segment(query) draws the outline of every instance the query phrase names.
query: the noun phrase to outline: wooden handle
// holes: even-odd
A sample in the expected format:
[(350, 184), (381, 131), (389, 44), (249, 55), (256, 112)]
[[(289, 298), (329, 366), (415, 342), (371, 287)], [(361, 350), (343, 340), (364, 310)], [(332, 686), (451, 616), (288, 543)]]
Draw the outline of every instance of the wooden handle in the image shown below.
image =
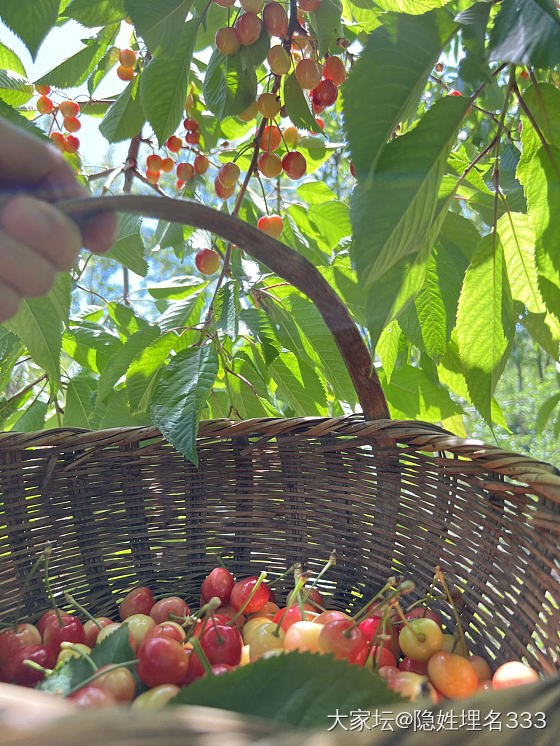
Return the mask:
[(333, 336), (352, 380), (361, 406), (366, 419), (389, 418), (388, 406), (376, 371), (365, 343), (344, 304), (318, 271), (308, 260), (282, 243), (237, 218), (215, 210), (193, 201), (141, 195), (118, 195), (58, 201), (54, 203), (61, 211), (72, 217), (110, 210), (184, 224), (209, 231), (238, 246), (307, 296), (316, 306)]

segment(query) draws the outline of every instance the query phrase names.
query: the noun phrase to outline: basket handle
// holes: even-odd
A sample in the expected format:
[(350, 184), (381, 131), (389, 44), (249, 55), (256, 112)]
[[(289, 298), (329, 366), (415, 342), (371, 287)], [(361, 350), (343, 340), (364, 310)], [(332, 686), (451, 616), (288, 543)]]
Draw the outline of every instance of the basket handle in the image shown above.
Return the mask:
[(241, 246), (247, 253), (304, 293), (316, 306), (334, 338), (351, 378), (366, 419), (390, 418), (387, 402), (366, 344), (343, 302), (314, 266), (305, 258), (279, 241), (237, 218), (205, 206), (195, 201), (144, 195), (117, 195), (55, 201), (56, 207), (69, 216), (77, 216), (109, 210), (144, 216), (188, 225), (209, 231), (234, 244)]

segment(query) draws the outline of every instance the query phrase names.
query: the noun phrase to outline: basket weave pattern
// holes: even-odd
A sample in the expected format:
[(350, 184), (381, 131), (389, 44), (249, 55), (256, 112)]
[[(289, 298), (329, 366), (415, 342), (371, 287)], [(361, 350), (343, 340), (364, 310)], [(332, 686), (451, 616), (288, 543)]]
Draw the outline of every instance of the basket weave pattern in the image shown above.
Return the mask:
[[(472, 650), (499, 661), (527, 655), (532, 666), (547, 671), (559, 660), (560, 551), (560, 472), (547, 464), (453, 436), (438, 427), (419, 422), (368, 421), (355, 417), (203, 421), (198, 435), (199, 467), (194, 467), (151, 427), (91, 432), (65, 428), (32, 434), (0, 433), (0, 620), (12, 620), (20, 589), (37, 553), (49, 539), (54, 545), (51, 564), (55, 594), (67, 589), (96, 614), (115, 615), (117, 601), (133, 586), (146, 583), (157, 593), (181, 593), (196, 606), (201, 582), (220, 554), (231, 571), (239, 575), (255, 574), (262, 569), (280, 572), (297, 560), (316, 573), (335, 548), (338, 560), (319, 588), (330, 597), (328, 606), (356, 610), (394, 574), (412, 578), (418, 586), (410, 601), (426, 593), (437, 563), (462, 593), (459, 609)], [(24, 599), (25, 616), (34, 620), (48, 605), (40, 579), (34, 578)], [(452, 623), (448, 609), (442, 606), (440, 614)]]

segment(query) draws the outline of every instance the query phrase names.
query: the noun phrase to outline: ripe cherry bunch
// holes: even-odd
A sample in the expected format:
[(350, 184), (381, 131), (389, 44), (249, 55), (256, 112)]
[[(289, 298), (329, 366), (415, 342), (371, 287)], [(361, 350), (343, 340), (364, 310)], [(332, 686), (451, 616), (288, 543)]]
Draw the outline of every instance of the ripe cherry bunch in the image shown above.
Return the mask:
[[(429, 692), (434, 702), (465, 697), (480, 689), (500, 689), (537, 680), (537, 673), (521, 661), (506, 662), (492, 674), (486, 659), (468, 652), (455, 607), (439, 568), (436, 575), (443, 583), (458, 623), (458, 634), (444, 628), (441, 618), (427, 605), (433, 594), (403, 610), (402, 598), (414, 589), (414, 583), (393, 578), (354, 616), (324, 606), (328, 602), (316, 587), (319, 580), (335, 561), (333, 554), (313, 583), (297, 564), (267, 585), (266, 572), (237, 580), (223, 565), (213, 568), (201, 585), (199, 611), (192, 612), (187, 602), (179, 596), (165, 596), (156, 601), (149, 587), (133, 588), (118, 606), (120, 622), (106, 617), (94, 617), (67, 593), (65, 598), (88, 619), (84, 623), (75, 615), (60, 611), (55, 605), (34, 624), (16, 622), (0, 632), (0, 681), (32, 687), (72, 658), (85, 658), (92, 666), (92, 674), (67, 696), (82, 708), (133, 702), (133, 708), (158, 708), (198, 678), (223, 674), (261, 659), (293, 651), (328, 654), (383, 677), (390, 688), (411, 699)], [(97, 667), (90, 655), (93, 650), (124, 624), (134, 656), (133, 660)], [(293, 570), (294, 586), (281, 606), (272, 586)], [(143, 692), (137, 693), (137, 679), (143, 684)]]

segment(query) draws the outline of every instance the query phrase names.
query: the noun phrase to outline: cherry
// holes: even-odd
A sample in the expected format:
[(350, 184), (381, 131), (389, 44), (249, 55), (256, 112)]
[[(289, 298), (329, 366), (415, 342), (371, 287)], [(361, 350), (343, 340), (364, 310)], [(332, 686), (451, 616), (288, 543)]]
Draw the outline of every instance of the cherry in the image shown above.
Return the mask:
[[(309, 588), (304, 587), (302, 592), (305, 599), (307, 603), (316, 608), (318, 612), (321, 612), (321, 609), (325, 607), (325, 601), (323, 597), (319, 591), (315, 588), (307, 589)], [(298, 156), (302, 154), (297, 153)]]
[(121, 80), (125, 81), (129, 81), (133, 79), (135, 74), (133, 68), (125, 67), (120, 64), (117, 68), (117, 75)]
[(215, 273), (219, 269), (221, 262), (220, 256), (214, 251), (210, 249), (202, 249), (195, 255), (195, 264), (200, 273), (206, 275), (210, 275)]
[(453, 90), (448, 93), (449, 97), (450, 96), (460, 97), (462, 95), (459, 91), (455, 90)]
[(286, 632), (284, 642), (284, 649), (288, 652), (292, 650), (297, 650), (301, 652), (307, 651), (315, 653), (318, 649), (318, 638), (323, 626), (310, 621), (295, 621)]
[(256, 42), (261, 35), (262, 25), (260, 18), (253, 12), (245, 12), (237, 17), (234, 25), (235, 33), (241, 45), (247, 46)]
[(276, 95), (272, 93), (261, 93), (257, 99), (257, 104), (258, 110), (266, 119), (272, 119), (277, 116), (281, 108), (281, 104)]
[(214, 181), (214, 186), (216, 194), (220, 199), (225, 200), (232, 196), (235, 190), (235, 185), (231, 187), (225, 187), (217, 176)]
[(127, 703), (133, 701), (136, 690), (136, 686), (134, 677), (129, 669), (125, 667), (114, 668), (110, 665), (106, 665), (99, 668), (98, 673), (108, 671), (95, 679), (95, 686), (99, 687), (105, 691), (110, 693), (118, 703)]
[(195, 145), (199, 144), (200, 140), (200, 134), (197, 132), (192, 131), (188, 131), (185, 135), (185, 142), (191, 145)]
[(316, 61), (312, 59), (302, 59), (297, 63), (295, 71), (296, 78), (298, 82), (303, 89), (313, 89), (317, 87), (321, 80), (322, 76), (322, 69)]
[(46, 96), (41, 96), (37, 101), (36, 107), (40, 114), (48, 114), (52, 112), (54, 108), (54, 105), (51, 99)]
[(166, 147), (172, 152), (179, 152), (182, 146), (182, 142), (180, 138), (174, 135), (168, 139), (166, 143)]
[(285, 37), (288, 31), (289, 23), (287, 14), (283, 6), (277, 2), (270, 2), (265, 5), (262, 15), (263, 22), (268, 33), (272, 36)]
[(190, 612), (189, 606), (187, 604), (184, 600), (176, 596), (169, 596), (171, 597), (164, 598), (156, 602), (150, 611), (150, 615), (154, 621), (158, 624), (169, 620), (169, 615), (173, 614), (177, 616), (188, 616)]
[(240, 4), (244, 11), (248, 12), (259, 13), (263, 10), (264, 0), (240, 0)]
[(478, 679), (475, 669), (465, 657), (441, 651), (432, 655), (428, 662), (428, 675), (434, 686), (446, 697), (454, 699), (466, 697), (473, 693), (478, 688)]
[(129, 628), (131, 634), (134, 640), (134, 649), (140, 646), (146, 635), (155, 625), (155, 621), (151, 616), (143, 614), (134, 614), (126, 618), (126, 622)]
[[(116, 630), (121, 627), (121, 623), (112, 623), (103, 627), (103, 629), (99, 631), (96, 644), (98, 645)], [(129, 631), (129, 642), (131, 647), (134, 652), (137, 647), (135, 639), (131, 629)]]
[(317, 114), (322, 113), (326, 107), (324, 106), (317, 105), (315, 102), (312, 102), (312, 105), (314, 113)]
[(233, 27), (222, 27), (216, 31), (215, 40), (216, 46), (221, 53), (225, 55), (230, 55), (236, 53), (240, 47), (241, 43)]
[(65, 118), (63, 121), (64, 128), (69, 132), (73, 132), (78, 131), (81, 127), (81, 122), (75, 117), (71, 118)]
[(180, 689), (177, 685), (168, 684), (168, 685), (163, 684), (148, 690), (144, 692), (134, 699), (132, 706), (132, 710), (158, 710), (165, 706), (170, 700), (179, 693)]
[(312, 98), (314, 105), (321, 107), (326, 107), (334, 104), (338, 96), (338, 90), (334, 82), (327, 80), (322, 80), (312, 91)]
[(186, 117), (183, 123), (184, 127), (187, 131), (195, 132), (198, 131), (199, 125), (199, 124), (196, 120), (191, 117)]
[(57, 656), (63, 641), (85, 644), (85, 633), (83, 625), (78, 618), (69, 615), (65, 615), (62, 626), (54, 622), (47, 625), (44, 634), (44, 643), (47, 647), (51, 648)]
[(377, 669), (377, 674), (389, 682), (399, 673), (399, 669), (395, 666), (382, 666)]
[(493, 689), (502, 689), (535, 682), (538, 680), (538, 675), (535, 670), (520, 661), (509, 661), (498, 668), (495, 672), (492, 678), (492, 685)]
[(420, 618), (426, 618), (431, 619), (437, 623), (440, 628), (442, 627), (442, 622), (439, 616), (433, 611), (422, 606), (417, 606), (405, 614), (406, 619), (410, 621), (410, 620)]
[(245, 616), (244, 614), (237, 616), (237, 612), (230, 604), (225, 606), (220, 606), (217, 610), (215, 614), (216, 617), (220, 616), (224, 616), (230, 619), (236, 618), (234, 625), (238, 628), (242, 628), (245, 623)]
[[(371, 644), (376, 636), (382, 634), (382, 617), (374, 615), (365, 619), (358, 625), (368, 644)], [(396, 658), (399, 652), (399, 648), (396, 634), (391, 625), (387, 622), (385, 633), (391, 637), (383, 641), (384, 647), (391, 651)], [(381, 639), (378, 637), (376, 641), (377, 645), (381, 645)]]
[(211, 664), (224, 663), (234, 666), (240, 664), (243, 641), (240, 632), (234, 627), (230, 625), (209, 623), (206, 629), (200, 638), (200, 644), (209, 661)]
[(437, 62), (435, 66), (435, 71), (438, 73), (442, 73), (444, 69), (444, 64), (440, 62)]
[(158, 171), (153, 171), (147, 168), (146, 173), (146, 179), (150, 184), (155, 185), (158, 183), (160, 176), (160, 172)]
[(317, 10), (320, 6), (323, 0), (298, 0), (298, 5), (300, 9), (306, 12), (311, 12)]
[(28, 687), (34, 687), (38, 682), (43, 680), (44, 676), (44, 672), (31, 668), (24, 664), (24, 660), (31, 660), (45, 668), (53, 669), (56, 662), (56, 656), (53, 650), (47, 646), (35, 644), (37, 645), (25, 645), (18, 648), (3, 665), (0, 672), (0, 678), (7, 683), (13, 683)]
[(334, 621), (346, 620), (350, 620), (350, 617), (346, 613), (336, 610), (328, 610), (321, 613), (314, 621), (319, 624), (324, 625)]
[(268, 622), (257, 627), (251, 637), (249, 648), (249, 656), (251, 662), (272, 651), (283, 651), (285, 634), (283, 629), (278, 630), (277, 625), (272, 622)]
[(173, 621), (165, 621), (155, 625), (149, 629), (144, 637), (144, 641), (150, 637), (167, 637), (178, 642), (183, 642), (185, 638), (185, 630), (177, 623)]
[(88, 685), (79, 689), (75, 692), (66, 698), (79, 707), (86, 708), (94, 708), (112, 706), (117, 704), (117, 702), (111, 693), (99, 687), (92, 685)]
[(153, 687), (162, 684), (179, 684), (185, 676), (187, 670), (188, 660), (184, 649), (180, 643), (166, 637), (150, 637), (142, 643), (137, 654), (139, 661), (136, 671), (141, 681), (148, 687)]
[(397, 660), (389, 648), (386, 645), (373, 647), (366, 661), (366, 666), (371, 669), (387, 666), (397, 667)]
[(81, 653), (90, 654), (92, 649), (87, 645), (79, 643), (71, 643), (71, 647), (62, 646), (60, 651), (56, 659), (56, 666), (75, 658), (77, 659), (81, 657)]
[(336, 56), (330, 56), (325, 62), (323, 68), (323, 77), (327, 80), (332, 81), (335, 85), (339, 86), (346, 80), (346, 70), (344, 64), (340, 58)]
[(274, 178), (280, 175), (282, 171), (282, 161), (279, 156), (273, 153), (264, 150), (258, 157), (257, 165), (260, 172), (267, 178)]
[(168, 157), (167, 157), (163, 159), (162, 158), (161, 170), (166, 173), (171, 173), (175, 167), (175, 163), (172, 158)]
[(490, 691), (493, 689), (492, 682), (491, 680), (480, 680), (479, 683), (478, 690), (485, 691)]
[(296, 146), (299, 140), (300, 136), (298, 131), (295, 126), (290, 126), (285, 128), (283, 132), (283, 138), (288, 148), (292, 148)]
[(231, 592), (230, 603), (235, 610), (239, 611), (242, 607), (245, 614), (253, 613), (259, 611), (269, 599), (270, 595), (270, 591), (264, 582), (261, 582), (249, 602), (245, 605), (247, 599), (253, 590), (258, 580), (258, 577), (249, 577), (237, 582), (234, 586)]
[(222, 605), (227, 605), (230, 599), (231, 591), (235, 583), (233, 576), (226, 568), (220, 567), (215, 567), (209, 574), (202, 583), (201, 593), (204, 603), (208, 602), (211, 598), (216, 597), (220, 599)]
[(217, 178), (218, 180), (226, 189), (235, 187), (240, 174), (239, 166), (233, 162), (228, 162), (223, 164), (218, 171)]
[(280, 147), (282, 140), (282, 136), (279, 128), (274, 125), (265, 126), (261, 137), (260, 146), (260, 150), (273, 151)]
[(435, 653), (441, 650), (443, 639), (441, 630), (437, 623), (431, 619), (422, 617), (414, 619), (401, 629), (398, 640), (403, 653), (407, 656), (417, 661), (426, 661)]
[(288, 177), (293, 180), (297, 180), (303, 177), (306, 173), (307, 163), (305, 157), (297, 151), (292, 151), (285, 154), (282, 160), (282, 168)]
[(257, 228), (267, 234), (274, 238), (279, 239), (283, 231), (283, 219), (277, 215), (273, 215), (269, 216), (264, 216), (258, 219)]
[(176, 182), (176, 189), (179, 191), (183, 189), (185, 185), (185, 182), (180, 179), (177, 179)]
[(186, 648), (185, 653), (187, 657), (188, 665), (187, 670), (185, 675), (180, 683), (183, 686), (187, 686), (195, 680), (204, 676), (206, 672), (198, 656), (194, 650)]
[(486, 680), (492, 680), (492, 675), (491, 670), (488, 664), (485, 659), (477, 655), (473, 655), (468, 659), (476, 671), (479, 682)]
[(244, 122), (248, 122), (252, 120), (256, 117), (258, 112), (258, 108), (256, 100), (240, 114), (237, 115), (237, 118)]
[(54, 143), (59, 149), (59, 150), (64, 151), (65, 145), (65, 141), (64, 137), (61, 133), (57, 132), (53, 132), (50, 136), (51, 139)]
[(288, 53), (282, 45), (275, 45), (268, 51), (267, 60), (272, 73), (279, 76), (283, 75), (288, 73), (291, 67), (291, 61)]
[(209, 166), (209, 159), (204, 155), (200, 154), (195, 157), (194, 164), (194, 168), (197, 174), (202, 175), (208, 170)]
[(325, 128), (325, 124), (322, 118), (318, 117), (315, 119), (316, 123), (321, 130), (324, 130)]
[(226, 8), (231, 6), (234, 4), (235, 0), (213, 0), (214, 3), (222, 7)]
[[(153, 154), (148, 156), (146, 161), (147, 163), (147, 168), (152, 171), (160, 171), (162, 164), (162, 159), (158, 154)], [(145, 611), (146, 607), (144, 606), (141, 613), (150, 613)], [(132, 613), (137, 613), (136, 611)]]
[(353, 627), (354, 623), (350, 620), (337, 620), (323, 625), (318, 638), (318, 650), (322, 653), (332, 653), (336, 659), (346, 659), (351, 663), (357, 663), (361, 665), (366, 659), (368, 648), (366, 641), (362, 633), (357, 627)]
[(42, 84), (38, 84), (34, 86), (37, 93), (43, 96), (47, 96), (51, 91), (51, 89), (49, 85)]
[(39, 628), (27, 623), (19, 623), (16, 628), (10, 627), (5, 629), (0, 632), (0, 666), (20, 648), (24, 646), (37, 645), (42, 642), (42, 636)]
[(186, 163), (177, 163), (177, 175), (180, 180), (184, 182), (191, 180), (194, 176), (194, 168), (192, 164)]
[(399, 671), (405, 671), (412, 672), (421, 675), (427, 675), (428, 667), (427, 661), (416, 661), (406, 656), (399, 664)]
[(390, 689), (399, 693), (404, 697), (408, 698), (413, 701), (422, 696), (426, 679), (425, 677), (411, 672), (399, 672), (388, 679), (388, 685)]
[(271, 621), (270, 617), (260, 616), (255, 616), (244, 624), (243, 628), (242, 633), (243, 640), (246, 645), (250, 644), (253, 635), (258, 627)]
[[(228, 672), (234, 670), (234, 667), (227, 664), (215, 664), (211, 666), (212, 672), (215, 675), (220, 675)], [(206, 673), (203, 675), (207, 675)]]
[(520, 73), (520, 77), (526, 80), (527, 79), (530, 77), (526, 70), (522, 70)]
[(64, 148), (65, 152), (72, 154), (76, 152), (79, 148), (80, 143), (78, 138), (72, 135), (67, 135), (69, 136), (65, 139)]
[(119, 54), (119, 64), (125, 68), (132, 68), (135, 66), (137, 59), (137, 55), (133, 50), (127, 49), (122, 49)]
[[(84, 623), (85, 643), (88, 647), (92, 648), (95, 646), (100, 629), (93, 621), (89, 620)], [(103, 628), (112, 623), (112, 620), (106, 617), (96, 617), (95, 619), (99, 625)]]

